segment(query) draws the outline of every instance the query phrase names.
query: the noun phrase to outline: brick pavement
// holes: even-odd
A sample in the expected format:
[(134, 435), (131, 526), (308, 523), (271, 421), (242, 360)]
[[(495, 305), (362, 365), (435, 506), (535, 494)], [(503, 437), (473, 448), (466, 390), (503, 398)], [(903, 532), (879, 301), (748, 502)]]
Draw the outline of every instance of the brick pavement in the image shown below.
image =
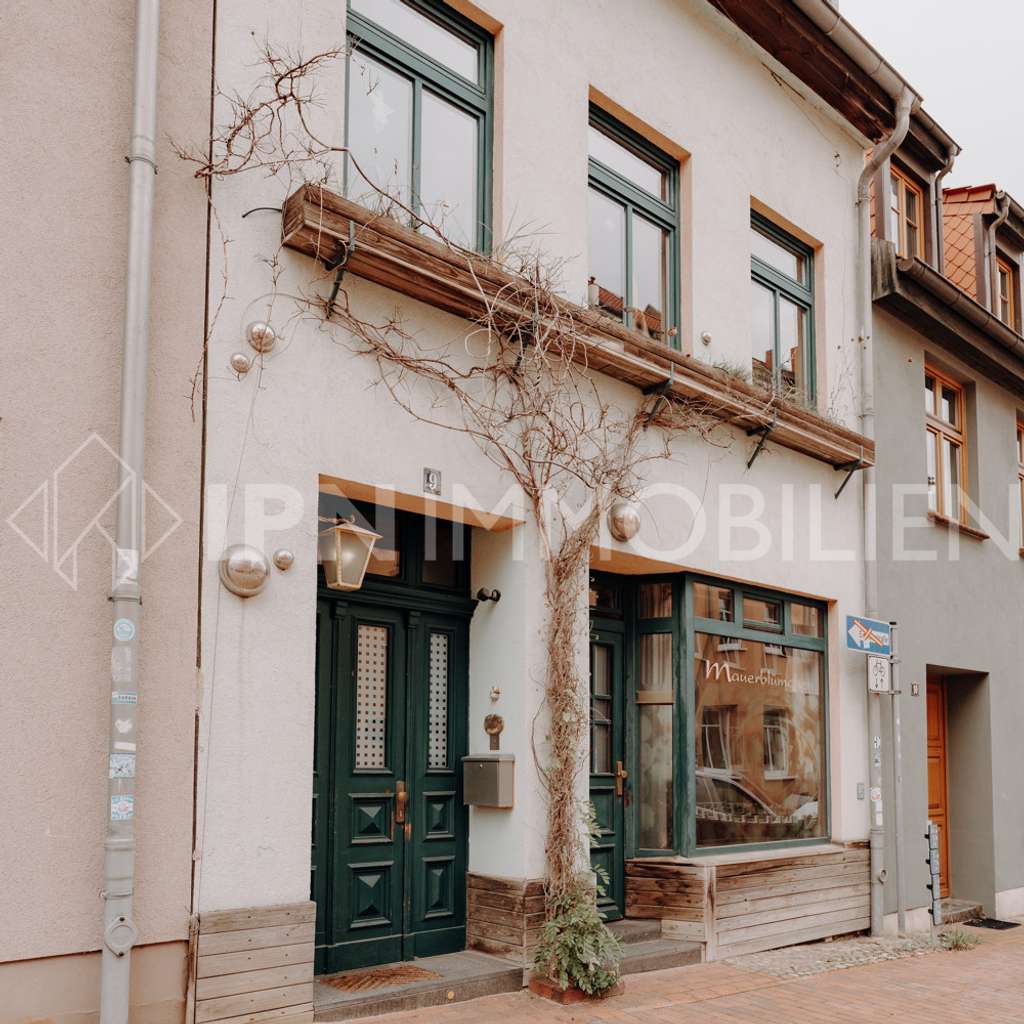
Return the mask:
[(524, 992), (490, 997), (455, 1005), (367, 1019), (365, 1024), (528, 1024), (775, 1024), (843, 1024), (894, 1021), (909, 1024), (1024, 1024), (1024, 929), (999, 932), (969, 928), (982, 942), (972, 950), (953, 952), (942, 950), (801, 977), (782, 977), (726, 962), (698, 965), (627, 977), (625, 994), (607, 1000), (562, 1008)]

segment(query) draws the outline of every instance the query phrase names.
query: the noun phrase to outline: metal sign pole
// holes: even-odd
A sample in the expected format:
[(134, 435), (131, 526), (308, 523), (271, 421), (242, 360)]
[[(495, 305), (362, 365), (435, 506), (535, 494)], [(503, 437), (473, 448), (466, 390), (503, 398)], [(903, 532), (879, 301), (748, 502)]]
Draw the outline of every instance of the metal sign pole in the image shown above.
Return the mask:
[(904, 859), (903, 838), (903, 787), (902, 764), (900, 661), (898, 656), (899, 624), (893, 621), (890, 625), (891, 645), (890, 661), (891, 671), (891, 694), (890, 705), (893, 752), (894, 804), (893, 806), (896, 896), (897, 900), (898, 929), (900, 936), (906, 933), (905, 888), (903, 872)]

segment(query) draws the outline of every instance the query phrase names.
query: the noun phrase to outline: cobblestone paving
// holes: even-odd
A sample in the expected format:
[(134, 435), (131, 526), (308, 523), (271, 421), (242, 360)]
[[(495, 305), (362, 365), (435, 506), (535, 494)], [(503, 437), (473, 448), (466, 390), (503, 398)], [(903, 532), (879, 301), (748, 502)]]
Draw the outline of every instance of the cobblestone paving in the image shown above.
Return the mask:
[(802, 977), (829, 971), (932, 953), (943, 948), (927, 932), (908, 938), (861, 938), (796, 946), (733, 958), (726, 962), (745, 970), (756, 971), (780, 978)]

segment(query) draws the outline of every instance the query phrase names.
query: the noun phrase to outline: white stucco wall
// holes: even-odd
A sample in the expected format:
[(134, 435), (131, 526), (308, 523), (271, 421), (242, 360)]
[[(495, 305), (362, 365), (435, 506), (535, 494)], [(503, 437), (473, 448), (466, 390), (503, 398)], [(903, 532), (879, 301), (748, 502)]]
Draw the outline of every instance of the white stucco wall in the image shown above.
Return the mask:
[[(0, 798), (0, 904), (4, 909), (0, 961), (95, 950), (101, 946), (103, 843), (107, 820), (107, 745), (112, 617), (110, 547), (99, 531), (113, 532), (115, 484), (128, 196), (127, 147), (130, 126), (133, 32), (131, 4), (16, 3), (5, 4), (0, 23), (6, 43), (0, 74), (11, 140), (0, 190), (0, 228), (5, 250), (2, 314), (5, 360), (0, 402), (4, 436), (0, 459), (0, 549), (4, 565), (0, 647), (0, 744), (4, 769)], [(207, 204), (189, 169), (174, 158), (169, 138), (203, 141), (208, 121), (211, 8), (201, 0), (165, 5), (161, 22), (156, 193), (146, 481), (171, 510), (152, 500), (146, 512), (149, 546), (180, 517), (180, 526), (142, 565), (142, 591), (135, 918), (142, 943), (187, 939), (190, 893), (201, 421), (190, 406), (191, 378), (202, 356)], [(42, 989), (34, 1006), (40, 1014), (50, 1005)], [(4, 521), (35, 494), (13, 521), (24, 537)], [(60, 561), (86, 529), (75, 556)]]
[[(223, 270), (228, 293), (211, 336), (206, 483), (228, 514), (223, 532), (210, 524), (203, 576), (204, 721), (200, 783), (200, 908), (208, 909), (308, 899), (315, 603), (313, 527), (318, 473), (420, 494), (424, 465), (442, 470), (446, 500), (463, 484), (483, 506), (500, 502), (509, 484), (465, 437), (411, 421), (374, 382), (374, 368), (308, 321), (294, 318), (288, 297), (324, 275), (309, 259), (283, 251), (277, 301), (267, 309), (271, 273), (259, 258), (274, 255), (281, 225), (273, 213), (240, 217), (250, 207), (281, 204), (289, 182), (251, 175), (217, 183), (213, 197), (229, 246), (212, 245), (211, 283), (218, 293)], [(816, 262), (817, 343), (821, 404), (853, 409), (855, 180), (863, 159), (859, 141), (777, 79), (735, 29), (696, 0), (632, 4), (488, 0), (485, 13), (503, 26), (498, 41), (495, 166), (496, 224), (536, 225), (550, 254), (568, 259), (565, 291), (581, 298), (586, 276), (587, 103), (593, 87), (690, 156), (682, 168), (683, 349), (706, 330), (713, 338), (694, 358), (749, 362), (749, 219), (752, 200), (764, 204), (822, 246)], [(830, 624), (833, 834), (843, 840), (866, 836), (866, 805), (856, 800), (856, 783), (867, 782), (863, 662), (840, 652), (842, 616), (862, 610), (860, 494), (856, 481), (834, 502), (839, 477), (830, 467), (771, 444), (748, 474), (743, 469), (752, 442), (740, 433), (726, 449), (682, 438), (672, 462), (648, 465), (648, 480), (686, 484), (707, 502), (709, 533), (675, 564), (834, 601)], [(541, 796), (527, 773), (526, 727), (539, 637), (539, 568), (507, 563), (504, 549), (514, 534), (477, 538), (473, 585), (498, 586), (508, 597), (475, 613), (471, 657), (471, 744), (478, 749), (491, 685), (502, 686), (503, 749), (517, 752), (519, 808), (499, 823), (492, 812), (473, 812), (471, 869), (527, 877), (540, 869)], [(216, 68), (222, 88), (247, 92), (252, 84), (256, 39), (317, 50), (342, 43), (342, 5), (311, 0), (298, 4), (220, 0)], [(296, 550), (296, 565), (248, 603), (225, 594), (216, 578), (221, 542), (243, 539), (246, 484), (281, 484), (297, 502), (282, 526), (259, 540), (268, 554), (280, 545)], [(792, 518), (791, 545), (780, 532), (760, 558), (723, 560), (718, 542), (718, 485), (722, 483), (754, 484), (765, 495), (762, 521), (775, 527)], [(398, 304), (425, 338), (446, 341), (464, 336), (462, 322), (349, 277), (350, 301), (368, 316), (389, 314)], [(260, 372), (238, 380), (226, 369), (230, 353), (244, 347), (243, 326), (257, 316), (269, 316), (285, 338)], [(640, 540), (662, 552), (686, 539), (687, 515), (661, 499), (650, 500)], [(325, 128), (340, 140), (344, 113), (344, 74), (340, 67), (320, 85)], [(811, 496), (825, 547), (846, 549), (849, 560), (808, 559), (815, 532)], [(605, 392), (630, 406), (637, 392), (609, 381)]]

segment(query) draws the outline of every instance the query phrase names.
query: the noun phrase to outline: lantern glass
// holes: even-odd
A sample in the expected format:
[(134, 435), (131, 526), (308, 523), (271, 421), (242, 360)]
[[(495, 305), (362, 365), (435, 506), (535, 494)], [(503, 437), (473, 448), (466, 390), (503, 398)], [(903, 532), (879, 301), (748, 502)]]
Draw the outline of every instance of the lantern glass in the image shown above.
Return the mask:
[(320, 557), (328, 587), (341, 590), (356, 590), (361, 587), (374, 545), (381, 535), (358, 526), (351, 522), (341, 522), (319, 533)]

